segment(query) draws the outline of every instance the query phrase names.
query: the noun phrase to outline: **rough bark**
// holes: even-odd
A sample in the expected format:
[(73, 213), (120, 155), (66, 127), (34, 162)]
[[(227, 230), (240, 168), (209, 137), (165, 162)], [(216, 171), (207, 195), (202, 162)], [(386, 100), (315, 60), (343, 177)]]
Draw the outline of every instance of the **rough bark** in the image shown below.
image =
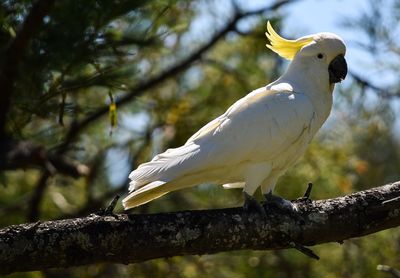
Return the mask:
[(329, 242), (341, 242), (347, 239), (363, 236), (400, 225), (400, 181), (380, 187), (333, 199), (308, 202), (295, 201), (299, 213), (293, 214), (268, 206), (268, 217), (246, 212), (241, 208), (233, 208), (210, 210), (188, 211), (155, 214), (106, 216), (92, 215), (82, 218), (14, 225), (0, 230), (0, 273), (5, 274), (18, 271), (40, 270), (48, 268), (68, 267), (101, 262), (123, 263), (128, 264), (163, 257), (194, 254), (210, 254), (225, 251), (248, 249), (261, 250), (280, 249), (314, 245)]

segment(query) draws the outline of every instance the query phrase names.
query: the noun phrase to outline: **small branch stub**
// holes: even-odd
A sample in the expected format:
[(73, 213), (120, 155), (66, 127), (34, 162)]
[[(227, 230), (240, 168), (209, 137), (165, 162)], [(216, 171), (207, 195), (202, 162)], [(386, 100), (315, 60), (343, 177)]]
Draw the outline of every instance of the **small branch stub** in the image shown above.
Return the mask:
[(310, 197), (311, 192), (313, 187), (313, 183), (310, 182), (310, 184), (309, 182), (305, 193), (304, 194), (303, 198), (309, 199)]
[(95, 215), (102, 216), (113, 216), (117, 218), (117, 215), (113, 213), (113, 212), (118, 201), (120, 197), (119, 195), (116, 195), (107, 207), (108, 208), (102, 209), (96, 213), (95, 214)]

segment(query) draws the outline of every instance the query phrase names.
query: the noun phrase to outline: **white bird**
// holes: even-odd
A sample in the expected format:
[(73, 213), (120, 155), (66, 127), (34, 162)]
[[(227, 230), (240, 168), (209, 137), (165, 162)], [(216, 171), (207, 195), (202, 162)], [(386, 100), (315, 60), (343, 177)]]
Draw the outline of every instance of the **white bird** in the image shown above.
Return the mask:
[(270, 41), (267, 47), (281, 56), (291, 61), (286, 71), (280, 78), (264, 87), (255, 90), (236, 102), (222, 115), (208, 123), (196, 133), (181, 147), (170, 149), (156, 156), (149, 162), (142, 164), (130, 174), (130, 193), (123, 201), (124, 208), (128, 209), (144, 204), (169, 192), (204, 183), (222, 184), (226, 188), (243, 188), (245, 199), (245, 209), (260, 206), (252, 196), (259, 186), (266, 197), (270, 195), (277, 181), (304, 153), (311, 140), (330, 114), (334, 84), (343, 80), (347, 73), (347, 65), (344, 57), (346, 49), (343, 39), (332, 33), (319, 33), (302, 37), (296, 40), (287, 40), (278, 35), (268, 21), (266, 35)]

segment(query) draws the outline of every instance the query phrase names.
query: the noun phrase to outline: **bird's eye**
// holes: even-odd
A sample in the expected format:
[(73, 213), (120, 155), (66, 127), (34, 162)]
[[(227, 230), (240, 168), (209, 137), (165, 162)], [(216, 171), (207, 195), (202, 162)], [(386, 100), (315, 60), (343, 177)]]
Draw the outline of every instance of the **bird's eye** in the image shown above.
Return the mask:
[(317, 56), (318, 59), (321, 59), (325, 56), (321, 53), (319, 53)]

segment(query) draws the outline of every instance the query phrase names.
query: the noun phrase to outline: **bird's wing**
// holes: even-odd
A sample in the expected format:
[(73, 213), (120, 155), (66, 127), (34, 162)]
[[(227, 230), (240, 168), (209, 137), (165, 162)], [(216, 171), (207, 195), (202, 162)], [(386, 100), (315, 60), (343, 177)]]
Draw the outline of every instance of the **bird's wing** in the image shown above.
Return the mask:
[(130, 190), (137, 189), (151, 182), (158, 181), (168, 182), (178, 177), (204, 171), (206, 180), (207, 170), (239, 164), (248, 161), (268, 161), (290, 146), (303, 131), (305, 126), (311, 121), (314, 110), (309, 98), (303, 94), (284, 92), (271, 91), (261, 87), (234, 103), (224, 114), (207, 124), (196, 133), (181, 147), (169, 150), (153, 158), (153, 160), (138, 167), (130, 176), (132, 180)]
[(290, 91), (273, 91), (263, 88), (254, 91), (238, 101), (228, 109), (226, 113), (209, 123), (201, 129), (188, 140), (187, 144), (193, 143), (202, 146), (207, 146), (212, 153), (212, 157), (209, 161), (205, 161), (206, 165), (231, 164), (236, 164), (245, 161), (264, 161), (272, 158), (290, 146), (309, 126), (314, 116), (314, 108), (308, 96), (300, 93), (294, 93)]

